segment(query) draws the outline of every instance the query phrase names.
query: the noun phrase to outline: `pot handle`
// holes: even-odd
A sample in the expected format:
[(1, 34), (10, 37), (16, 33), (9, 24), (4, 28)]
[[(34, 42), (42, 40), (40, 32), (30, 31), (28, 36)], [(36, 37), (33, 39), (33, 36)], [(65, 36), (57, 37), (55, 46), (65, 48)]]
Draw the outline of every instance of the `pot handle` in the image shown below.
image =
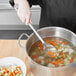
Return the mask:
[(26, 48), (20, 44), (20, 42), (21, 38), (25, 35), (28, 39), (29, 35), (25, 33), (22, 33), (18, 39), (18, 43), (19, 47), (24, 48)]

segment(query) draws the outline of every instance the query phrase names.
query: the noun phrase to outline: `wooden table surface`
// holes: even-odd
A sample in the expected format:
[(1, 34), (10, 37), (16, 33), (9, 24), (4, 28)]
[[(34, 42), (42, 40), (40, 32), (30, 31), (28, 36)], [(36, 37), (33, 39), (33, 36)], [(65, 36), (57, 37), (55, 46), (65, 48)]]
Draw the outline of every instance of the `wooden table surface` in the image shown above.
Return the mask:
[[(26, 54), (25, 54), (25, 50), (21, 48), (18, 46), (17, 40), (0, 40), (0, 59), (5, 57), (17, 57), (19, 58), (22, 60), (27, 64), (27, 68), (28, 68), (27, 76), (33, 76), (32, 73), (30, 73), (30, 69), (29, 66), (25, 60), (26, 60)], [(21, 40), (21, 43), (24, 45), (25, 45), (26, 42), (26, 40)], [(30, 75), (31, 74), (31, 75)]]

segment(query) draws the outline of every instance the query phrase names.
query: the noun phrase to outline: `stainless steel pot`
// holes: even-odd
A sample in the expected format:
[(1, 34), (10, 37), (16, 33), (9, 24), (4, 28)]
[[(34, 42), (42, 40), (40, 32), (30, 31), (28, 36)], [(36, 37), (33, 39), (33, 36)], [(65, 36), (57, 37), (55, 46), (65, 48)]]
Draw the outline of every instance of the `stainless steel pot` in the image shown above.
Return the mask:
[[(76, 76), (76, 62), (74, 62), (67, 66), (55, 68), (51, 68), (43, 66), (33, 61), (29, 56), (29, 49), (31, 48), (32, 44), (36, 42), (38, 39), (36, 35), (34, 33), (29, 36), (27, 34), (23, 33), (19, 38), (18, 42), (21, 47), (24, 47), (22, 46), (21, 46), (20, 41), (23, 35), (25, 35), (29, 37), (27, 40), (27, 42), (25, 46), (25, 51), (26, 51), (29, 58), (30, 64), (31, 69), (34, 75), (35, 76)], [(76, 46), (76, 34), (75, 34), (69, 30), (64, 28), (58, 27), (47, 27), (45, 28), (40, 29), (36, 32), (38, 32), (42, 38), (49, 37), (58, 37), (63, 38), (71, 42), (72, 42), (73, 45)]]

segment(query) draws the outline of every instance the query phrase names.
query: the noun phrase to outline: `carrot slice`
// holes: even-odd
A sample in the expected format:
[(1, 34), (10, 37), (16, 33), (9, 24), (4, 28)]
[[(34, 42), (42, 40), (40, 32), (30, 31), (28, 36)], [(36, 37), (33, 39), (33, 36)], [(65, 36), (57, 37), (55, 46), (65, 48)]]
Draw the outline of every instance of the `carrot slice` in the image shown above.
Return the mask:
[(56, 57), (56, 53), (52, 53), (51, 56), (51, 57), (55, 58)]
[(62, 47), (58, 47), (56, 49), (58, 50)]
[(49, 43), (50, 43), (50, 40), (47, 39), (46, 42)]
[(58, 61), (55, 61), (54, 64), (57, 65), (58, 63)]
[(52, 63), (52, 61), (49, 61), (49, 63)]
[(37, 60), (37, 63), (41, 63), (41, 60)]
[(59, 64), (61, 58), (56, 60), (58, 61)]
[(3, 68), (2, 66), (2, 70), (5, 70), (4, 66)]
[(68, 45), (68, 42), (64, 42), (64, 45)]
[(50, 55), (51, 55), (51, 51), (48, 51), (47, 54)]
[(65, 62), (63, 61), (58, 62), (61, 64), (62, 64)]
[(40, 56), (36, 55), (31, 57), (33, 58), (31, 59), (36, 59)]
[(50, 41), (50, 45), (51, 43), (54, 47), (55, 46), (58, 44), (54, 41)]
[(10, 76), (15, 76), (15, 73), (11, 72), (13, 73), (10, 73)]
[(19, 68), (21, 69), (21, 66), (17, 66), (19, 67), (16, 67), (16, 69)]
[(74, 60), (74, 59), (73, 57), (70, 61), (71, 64)]
[(1, 72), (1, 76), (4, 76), (3, 72), (2, 74)]
[(4, 73), (8, 73), (9, 72), (7, 68), (3, 69), (5, 70)]
[(63, 55), (65, 53), (62, 51), (60, 51), (60, 54)]
[(18, 74), (21, 74), (22, 72), (23, 71), (19, 71)]
[(65, 66), (63, 65), (65, 64), (61, 65), (61, 66)]
[(62, 50), (60, 53), (61, 57), (64, 57), (64, 52)]

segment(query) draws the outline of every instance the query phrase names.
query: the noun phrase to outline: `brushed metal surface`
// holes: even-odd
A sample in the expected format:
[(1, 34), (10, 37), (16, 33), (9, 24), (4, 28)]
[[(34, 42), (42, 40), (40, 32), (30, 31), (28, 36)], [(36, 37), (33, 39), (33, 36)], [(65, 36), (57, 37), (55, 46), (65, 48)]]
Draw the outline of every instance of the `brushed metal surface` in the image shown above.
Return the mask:
[[(23, 29), (24, 30), (24, 29), (28, 29), (29, 27), (26, 26), (26, 27), (25, 27), (25, 24), (21, 22), (16, 13), (14, 10), (2, 10), (0, 11), (0, 30), (20, 30), (21, 29), (22, 30)], [(32, 22), (33, 22), (33, 25), (39, 25), (39, 20), (40, 20), (40, 12), (37, 11), (32, 11)], [(39, 26), (38, 26), (39, 27)], [(24, 28), (25, 27), (25, 28)]]
[[(16, 40), (17, 40), (22, 33), (27, 33), (29, 35), (34, 31), (30, 30), (0, 30), (0, 40), (7, 40), (5, 39), (9, 40), (13, 40), (11, 39)], [(25, 36), (21, 39), (27, 39), (27, 37)]]
[[(27, 40), (27, 42), (25, 46), (25, 50), (27, 53), (30, 60), (31, 61), (32, 60), (32, 62), (33, 63), (30, 62), (30, 64), (32, 71), (35, 76), (74, 76), (74, 75), (76, 72), (76, 62), (73, 63), (69, 65), (62, 67), (56, 68), (52, 68), (46, 67), (36, 63), (37, 62), (34, 62), (31, 58), (30, 59), (28, 52), (29, 54), (29, 49), (31, 48), (32, 44), (36, 42), (38, 39), (36, 35), (35, 34), (31, 34), (31, 35)], [(71, 42), (72, 42), (72, 43), (76, 48), (76, 34), (75, 34), (72, 32), (64, 28), (56, 27), (48, 27), (40, 29), (39, 28), (38, 32), (42, 38), (50, 36), (48, 37), (58, 37), (63, 38)]]
[(0, 3), (8, 3), (9, 0), (0, 0)]
[[(30, 28), (24, 25), (25, 24), (21, 22), (16, 13), (16, 12), (11, 6), (8, 1), (10, 0), (0, 0), (0, 30), (26, 30), (24, 29), (28, 30), (27, 29), (29, 30)], [(38, 24), (39, 26), (40, 14), (40, 10), (41, 10), (39, 6), (32, 6), (31, 10), (32, 14), (32, 19), (33, 25), (37, 26), (37, 29), (39, 27)]]

